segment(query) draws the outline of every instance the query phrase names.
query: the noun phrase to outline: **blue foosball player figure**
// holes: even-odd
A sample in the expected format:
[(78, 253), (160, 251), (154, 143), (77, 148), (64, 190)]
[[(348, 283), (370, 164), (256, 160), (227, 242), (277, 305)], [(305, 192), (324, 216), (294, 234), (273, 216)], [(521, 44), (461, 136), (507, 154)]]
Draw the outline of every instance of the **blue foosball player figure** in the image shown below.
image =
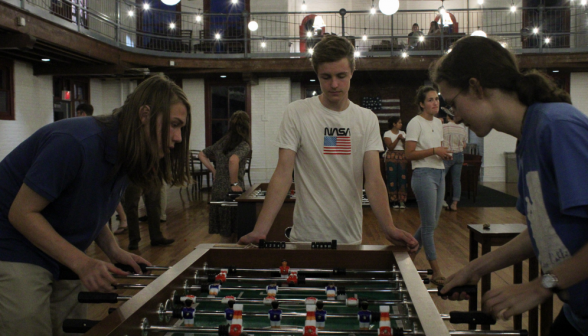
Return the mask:
[(232, 324), (233, 317), (234, 315), (234, 311), (233, 307), (235, 303), (235, 301), (233, 300), (229, 300), (227, 304), (228, 304), (228, 308), (225, 309), (225, 316), (227, 324), (230, 325)]
[(187, 299), (184, 301), (185, 307), (182, 308), (182, 317), (184, 321), (184, 326), (193, 326), (194, 324), (194, 313), (195, 309), (193, 308), (192, 307), (193, 302), (191, 299)]
[(266, 286), (267, 297), (268, 296), (274, 297), (276, 296), (278, 291), (278, 287), (276, 283), (274, 282), (273, 282), (269, 284), (271, 285)]
[(326, 295), (328, 300), (335, 300), (337, 295), (337, 288), (334, 283), (330, 282), (325, 288)]
[(364, 301), (362, 301), (360, 307), (361, 305), (361, 310), (357, 313), (359, 324), (359, 328), (362, 330), (368, 330), (371, 321), (371, 317), (372, 313), (368, 309), (368, 302)]
[(280, 328), (281, 322), (282, 312), (283, 311), (279, 309), (279, 302), (277, 301), (273, 301), (272, 304), (272, 309), (268, 311), (268, 316), (270, 320), (271, 328)]
[(318, 329), (324, 329), (327, 316), (327, 311), (323, 310), (324, 304), (321, 300), (316, 303), (316, 309), (315, 313), (316, 325)]

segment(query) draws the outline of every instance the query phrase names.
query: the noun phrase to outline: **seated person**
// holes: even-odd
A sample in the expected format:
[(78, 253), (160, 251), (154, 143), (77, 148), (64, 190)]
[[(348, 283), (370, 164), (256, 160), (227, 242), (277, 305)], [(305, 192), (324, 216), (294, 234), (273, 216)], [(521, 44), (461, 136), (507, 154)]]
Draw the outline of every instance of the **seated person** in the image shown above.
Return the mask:
[(428, 35), (440, 35), (441, 33), (441, 31), (439, 25), (436, 21), (431, 21), (430, 27), (428, 33)]
[(417, 47), (419, 42), (419, 38), (424, 35), (420, 30), (418, 23), (414, 23), (412, 27), (412, 32), (408, 34), (409, 40), (408, 38), (408, 43), (410, 48), (413, 49)]

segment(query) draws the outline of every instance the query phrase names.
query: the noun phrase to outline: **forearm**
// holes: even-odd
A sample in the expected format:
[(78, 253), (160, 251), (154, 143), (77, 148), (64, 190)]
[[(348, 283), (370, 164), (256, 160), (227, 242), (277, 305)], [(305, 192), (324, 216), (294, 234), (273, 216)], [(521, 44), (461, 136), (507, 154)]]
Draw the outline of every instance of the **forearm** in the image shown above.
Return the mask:
[(273, 175), (268, 186), (267, 192), (263, 206), (256, 223), (254, 230), (255, 231), (264, 235), (267, 235), (281, 207), (292, 184), (291, 173), (286, 172), (282, 173), (276, 171)]
[(117, 253), (120, 248), (114, 236), (111, 231), (108, 227), (108, 225), (105, 225), (99, 234), (95, 241), (96, 243), (102, 250), (110, 259)]
[(410, 151), (406, 150), (405, 155), (408, 160), (420, 160), (426, 158), (430, 156), (436, 155), (435, 150), (435, 148), (431, 148), (429, 149), (417, 151), (415, 150)]
[(235, 160), (232, 156), (229, 162), (229, 174), (230, 182), (231, 184), (238, 183), (239, 181), (238, 177), (239, 169), (239, 158), (234, 155), (236, 158)]
[(523, 231), (523, 232), (506, 244), (492, 252), (484, 255), (474, 260), (466, 266), (472, 274), (477, 274), (479, 277), (523, 261), (534, 256), (534, 252), (528, 230)]
[(204, 153), (205, 152), (200, 152), (198, 157), (204, 166), (209, 170), (214, 173), (215, 171), (215, 169), (210, 160)]

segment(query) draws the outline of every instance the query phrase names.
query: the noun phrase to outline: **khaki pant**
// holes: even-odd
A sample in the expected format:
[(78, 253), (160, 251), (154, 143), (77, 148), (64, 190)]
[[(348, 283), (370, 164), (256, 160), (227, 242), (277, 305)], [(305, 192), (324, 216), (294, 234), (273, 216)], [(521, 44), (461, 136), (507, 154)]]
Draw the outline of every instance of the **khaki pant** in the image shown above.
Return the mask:
[(86, 319), (87, 311), (86, 305), (77, 303), (78, 292), (85, 290), (80, 280), (69, 280), (55, 281), (51, 273), (42, 267), (31, 264), (0, 261), (0, 336), (26, 336), (65, 335), (62, 330), (63, 321), (70, 318), (77, 319)]

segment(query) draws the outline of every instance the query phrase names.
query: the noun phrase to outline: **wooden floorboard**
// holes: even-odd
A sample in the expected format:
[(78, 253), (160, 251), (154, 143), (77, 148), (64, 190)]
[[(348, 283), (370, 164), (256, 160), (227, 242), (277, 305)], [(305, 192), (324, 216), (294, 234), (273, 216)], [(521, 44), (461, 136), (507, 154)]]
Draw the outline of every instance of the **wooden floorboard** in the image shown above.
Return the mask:
[[(203, 193), (197, 198), (193, 198), (185, 189), (171, 188), (168, 193), (167, 221), (161, 225), (164, 237), (177, 239), (172, 245), (164, 247), (151, 247), (146, 223), (140, 224), (142, 238), (137, 253), (157, 265), (172, 265), (183, 258), (199, 244), (220, 242), (219, 236), (208, 234), (208, 214), (207, 193)], [(524, 217), (514, 208), (470, 208), (461, 208), (456, 212), (443, 211), (435, 236), (439, 264), (444, 274), (448, 276), (463, 267), (469, 261), (469, 233), (466, 224), (501, 223), (525, 223)], [(392, 210), (394, 222), (396, 226), (412, 233), (420, 226), (420, 219), (417, 207), (400, 210)], [(364, 215), (363, 244), (389, 244), (387, 243), (371, 211)], [(468, 309), (467, 302), (452, 302), (442, 300), (435, 295), (433, 299), (440, 313), (448, 313), (455, 310), (464, 311)], [(511, 283), (513, 276), (511, 267), (492, 274), (492, 287), (496, 288)], [(116, 305), (91, 305), (88, 318), (97, 320), (105, 317), (109, 308)], [(484, 183), (488, 187), (517, 196), (515, 185), (502, 183)], [(430, 268), (422, 250), (414, 262), (418, 270)], [(104, 260), (108, 260), (94, 243), (87, 251), (88, 255)], [(512, 329), (512, 321), (498, 323), (493, 329), (500, 330)], [(124, 234), (116, 236), (120, 245), (126, 249), (128, 245), (128, 236)], [(561, 302), (556, 298), (554, 305), (555, 316), (561, 308)], [(463, 325), (448, 325), (449, 329), (459, 330), (468, 329)], [(527, 265), (525, 261), (523, 281), (527, 281)], [(131, 295), (136, 291), (119, 292), (123, 295)], [(523, 328), (527, 327), (526, 314), (523, 319)], [(140, 283), (136, 281), (126, 281), (128, 283)], [(140, 209), (142, 215), (145, 209)], [(116, 221), (113, 226), (118, 226)]]

